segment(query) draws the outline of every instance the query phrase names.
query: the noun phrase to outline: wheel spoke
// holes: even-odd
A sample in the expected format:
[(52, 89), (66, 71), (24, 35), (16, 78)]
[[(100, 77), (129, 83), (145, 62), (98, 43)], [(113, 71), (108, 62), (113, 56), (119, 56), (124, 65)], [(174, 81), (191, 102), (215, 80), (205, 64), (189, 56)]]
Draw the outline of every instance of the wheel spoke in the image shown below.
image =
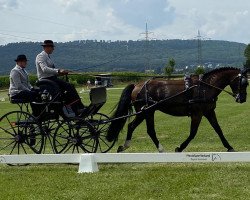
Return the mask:
[(27, 154), (27, 153), (24, 147), (23, 148), (23, 144), (21, 144), (22, 149), (24, 150), (25, 154)]
[(15, 148), (17, 144), (17, 143), (16, 141), (10, 153), (11, 155), (12, 153)]
[(15, 135), (17, 135), (17, 133), (12, 125), (12, 124), (7, 116), (6, 117), (6, 118), (13, 131), (15, 132)]
[(13, 144), (15, 141), (16, 140), (13, 141), (7, 145), (1, 148), (0, 151), (1, 151)]
[(104, 152), (102, 150), (102, 144), (101, 146), (99, 142), (98, 141), (98, 145), (100, 152)]
[(80, 147), (85, 153), (86, 151), (82, 144), (81, 143)]
[[(61, 147), (62, 145), (58, 140), (57, 138), (54, 138), (54, 142), (58, 143), (58, 145), (59, 143)], [(64, 144), (63, 145), (67, 144), (68, 142), (68, 139), (67, 138), (63, 138), (67, 140), (67, 142)]]
[[(99, 137), (99, 141), (100, 139), (105, 145), (109, 147), (109, 143), (108, 145), (105, 140), (101, 137)], [(100, 143), (99, 142), (99, 144), (100, 144)]]
[[(5, 128), (0, 127), (0, 129), (4, 131), (4, 132), (9, 134), (13, 136), (14, 138), (15, 134), (14, 136), (11, 132), (10, 133), (8, 129), (3, 129)], [(12, 129), (12, 128), (11, 127), (11, 129)]]
[(73, 145), (72, 143), (65, 151), (64, 149), (64, 153), (66, 153), (68, 150), (69, 152), (69, 150)]
[(74, 145), (72, 152), (73, 154), (75, 150), (75, 148), (77, 146)]
[(20, 154), (20, 144), (18, 142), (18, 154)]
[(68, 144), (68, 142), (64, 143), (63, 144), (58, 142), (58, 146), (57, 144), (56, 147), (62, 147)]

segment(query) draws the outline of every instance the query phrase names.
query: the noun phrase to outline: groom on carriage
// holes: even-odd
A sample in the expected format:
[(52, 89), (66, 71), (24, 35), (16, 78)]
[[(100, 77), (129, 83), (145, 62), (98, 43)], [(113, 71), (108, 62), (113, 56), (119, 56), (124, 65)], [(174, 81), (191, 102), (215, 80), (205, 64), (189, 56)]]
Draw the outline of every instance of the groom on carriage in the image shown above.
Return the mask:
[(28, 61), (25, 55), (18, 55), (16, 59), (15, 58), (16, 63), (15, 67), (11, 70), (10, 75), (10, 84), (9, 91), (10, 99), (12, 100), (17, 99), (21, 99), (24, 101), (30, 102), (35, 100), (37, 96), (37, 93), (31, 85), (29, 81), (28, 74), (26, 70), (25, 69), (27, 65), (27, 61)]

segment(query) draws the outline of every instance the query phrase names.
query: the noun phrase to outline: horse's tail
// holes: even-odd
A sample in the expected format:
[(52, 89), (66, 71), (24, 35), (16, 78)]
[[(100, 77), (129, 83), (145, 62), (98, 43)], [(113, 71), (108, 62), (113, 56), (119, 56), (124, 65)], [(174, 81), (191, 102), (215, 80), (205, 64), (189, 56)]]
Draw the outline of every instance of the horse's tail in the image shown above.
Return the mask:
[[(117, 108), (114, 113), (112, 118), (117, 118), (122, 116), (127, 115), (132, 111), (131, 98), (131, 94), (135, 86), (134, 84), (130, 84), (123, 90), (122, 94), (118, 103)], [(108, 129), (106, 139), (109, 141), (111, 141), (116, 140), (120, 132), (124, 126), (126, 122), (127, 118), (124, 118), (120, 119), (112, 121)]]

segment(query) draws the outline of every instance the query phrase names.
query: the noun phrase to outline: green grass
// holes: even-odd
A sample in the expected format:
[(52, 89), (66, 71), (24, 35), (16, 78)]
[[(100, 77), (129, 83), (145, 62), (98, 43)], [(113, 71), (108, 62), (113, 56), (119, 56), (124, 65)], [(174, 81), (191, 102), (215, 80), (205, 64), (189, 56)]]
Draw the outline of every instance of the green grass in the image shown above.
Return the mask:
[[(92, 174), (77, 174), (78, 165), (32, 165), (20, 167), (12, 167), (4, 165), (0, 165), (0, 199), (127, 199), (210, 199), (250, 199), (250, 163), (219, 163), (207, 164), (195, 163), (193, 164), (99, 164), (100, 172)], [(216, 110), (219, 122), (226, 137), (232, 146), (238, 151), (250, 151), (250, 132), (249, 115), (250, 105), (249, 100), (243, 104), (239, 104), (235, 103), (234, 99), (226, 94), (222, 93), (219, 98)], [(157, 112), (155, 121), (157, 134), (161, 143), (165, 148), (167, 152), (173, 152), (176, 147), (188, 136), (190, 123), (190, 118), (184, 117), (179, 118), (170, 116)], [(207, 121), (203, 119), (196, 138), (192, 141), (185, 151), (191, 152), (196, 151), (226, 151), (219, 139)], [(131, 148), (126, 152), (158, 152), (146, 132), (145, 122), (136, 129), (134, 134)], [(102, 109), (103, 113), (110, 115), (109, 113), (120, 97), (121, 90), (108, 90), (108, 102)], [(0, 116), (9, 111), (17, 109), (15, 105), (11, 105), (8, 101), (0, 102)], [(117, 143), (111, 152), (115, 152), (118, 146), (123, 144), (126, 136), (126, 130), (125, 128)], [(88, 101), (88, 93), (81, 94), (86, 105)], [(7, 95), (4, 93), (0, 93), (0, 99)]]

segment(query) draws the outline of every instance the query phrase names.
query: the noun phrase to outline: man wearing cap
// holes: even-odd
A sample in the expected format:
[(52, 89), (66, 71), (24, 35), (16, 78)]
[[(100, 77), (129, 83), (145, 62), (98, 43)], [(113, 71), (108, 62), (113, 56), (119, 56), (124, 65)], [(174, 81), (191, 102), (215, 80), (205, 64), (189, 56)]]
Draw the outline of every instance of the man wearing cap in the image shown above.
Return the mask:
[(15, 58), (16, 64), (16, 66), (11, 70), (10, 75), (10, 81), (9, 94), (11, 99), (21, 99), (26, 102), (31, 102), (35, 100), (38, 94), (33, 88), (30, 83), (29, 80), (27, 70), (26, 72), (25, 68), (27, 65), (27, 61), (28, 61), (25, 55), (18, 55), (16, 59)]
[(68, 70), (54, 68), (56, 67), (50, 57), (54, 50), (54, 44), (52, 40), (45, 40), (43, 44), (40, 46), (43, 46), (43, 51), (39, 54), (37, 55), (36, 60), (37, 75), (39, 80), (44, 79), (48, 79), (57, 83), (58, 85), (62, 90), (67, 92), (67, 95), (65, 95), (66, 99), (65, 98), (66, 104), (71, 105), (72, 109), (74, 110), (76, 114), (80, 114), (84, 107), (78, 94), (74, 86), (67, 82), (58, 78), (58, 76), (68, 74)]

